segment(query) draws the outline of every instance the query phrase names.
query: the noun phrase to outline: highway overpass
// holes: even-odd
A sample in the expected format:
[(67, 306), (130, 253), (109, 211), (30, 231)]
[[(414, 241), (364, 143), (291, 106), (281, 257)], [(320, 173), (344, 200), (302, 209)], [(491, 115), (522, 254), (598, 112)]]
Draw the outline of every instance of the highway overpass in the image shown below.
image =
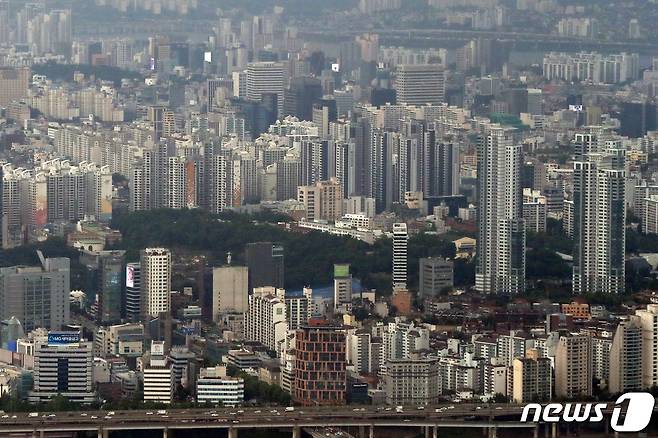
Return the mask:
[(7, 414), (0, 418), (0, 436), (23, 436), (45, 438), (52, 432), (89, 432), (97, 434), (98, 438), (108, 438), (110, 434), (120, 436), (121, 431), (150, 430), (161, 430), (164, 438), (171, 438), (179, 430), (222, 429), (228, 432), (229, 438), (237, 438), (240, 430), (251, 429), (289, 429), (293, 438), (301, 438), (301, 430), (305, 428), (334, 428), (345, 427), (356, 428), (361, 431), (361, 438), (374, 438), (378, 427), (422, 428), (427, 438), (438, 438), (442, 428), (480, 428), (491, 438), (495, 438), (499, 429), (526, 429), (528, 437), (538, 438), (542, 428), (545, 436), (557, 437), (558, 431), (557, 424), (546, 425), (519, 422), (523, 407), (509, 404), (493, 405), (458, 404), (448, 406), (428, 407), (405, 407), (401, 412), (391, 407), (361, 406), (297, 408), (290, 412), (284, 408), (184, 409), (115, 411), (61, 412), (50, 412)]

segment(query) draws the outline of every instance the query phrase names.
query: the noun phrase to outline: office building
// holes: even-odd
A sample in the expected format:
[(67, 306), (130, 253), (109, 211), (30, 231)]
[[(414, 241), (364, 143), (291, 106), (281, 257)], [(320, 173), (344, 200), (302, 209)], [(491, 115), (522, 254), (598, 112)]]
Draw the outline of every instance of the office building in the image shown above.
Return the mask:
[(435, 297), (452, 288), (454, 284), (453, 262), (439, 257), (419, 258), (419, 287), (418, 291), (419, 297)]
[(406, 290), (407, 286), (407, 276), (408, 256), (407, 252), (408, 248), (408, 238), (407, 225), (404, 223), (397, 223), (393, 225), (393, 250), (392, 273), (393, 289), (400, 290)]
[(417, 406), (437, 404), (440, 393), (439, 360), (434, 357), (422, 357), (414, 355), (406, 359), (394, 359), (386, 361), (383, 373), (383, 386), (386, 396), (386, 403), (390, 405)]
[(172, 403), (175, 386), (174, 385), (174, 374), (171, 362), (165, 354), (165, 346), (163, 341), (152, 341), (149, 355), (144, 359), (143, 372), (143, 401), (157, 403), (168, 404)]
[(256, 242), (254, 243), (247, 243), (245, 250), (245, 258), (248, 269), (249, 277), (249, 290), (260, 287), (265, 287), (269, 286), (279, 288), (284, 288), (284, 249), (281, 245), (268, 242)]
[(293, 386), (294, 390), (293, 397), (294, 402), (303, 406), (321, 406), (344, 405), (346, 401), (346, 344), (345, 333), (342, 327), (331, 325), (325, 321), (310, 320), (308, 324), (297, 330), (295, 337), (295, 356)]
[(512, 401), (515, 403), (526, 403), (538, 401), (548, 401), (551, 397), (552, 373), (551, 360), (548, 358), (542, 358), (530, 355), (532, 357), (522, 357), (514, 359), (512, 367)]
[(318, 99), (322, 98), (323, 93), (321, 84), (319, 79), (310, 77), (296, 77), (290, 80), (290, 85), (284, 92), (284, 115), (292, 115), (303, 121), (311, 121), (313, 114), (313, 105)]
[(190, 383), (191, 377), (195, 375), (197, 369), (196, 354), (188, 349), (186, 346), (172, 346), (168, 356), (171, 364), (175, 388), (181, 385), (186, 388), (190, 387)]
[(477, 218), (478, 226), (476, 279), (476, 290), (488, 294), (517, 294), (525, 291), (525, 228), (523, 218), (521, 177), (522, 150), (521, 145), (516, 143), (514, 136), (514, 129), (493, 124), (485, 126), (478, 145), (478, 183), (477, 187), (478, 211)]
[(123, 291), (124, 293), (124, 283), (123, 279), (124, 271), (125, 251), (103, 251), (99, 253), (98, 264), (98, 271), (99, 287), (97, 292), (98, 296), (98, 301), (97, 320), (102, 323), (116, 322), (121, 320), (123, 312), (124, 302)]
[(598, 293), (615, 294), (623, 293), (625, 288), (625, 227), (626, 215), (625, 192), (625, 150), (615, 142), (600, 147), (594, 138), (590, 146), (584, 146), (585, 153), (577, 155), (574, 164), (574, 188), (573, 192), (574, 210), (574, 239), (573, 290), (574, 294)]
[(573, 399), (592, 396), (592, 359), (591, 338), (589, 334), (571, 333), (565, 333), (560, 336), (555, 354), (555, 396)]
[(201, 368), (199, 377), (196, 384), (196, 395), (197, 403), (202, 404), (210, 404), (220, 406), (236, 407), (244, 402), (244, 380), (239, 377), (231, 377), (227, 375), (225, 366), (219, 366), (212, 368)]
[(35, 267), (19, 266), (0, 268), (0, 320), (6, 320), (12, 317), (18, 318), (27, 332), (40, 328), (52, 330), (58, 330), (70, 322), (70, 308), (69, 304), (70, 286), (70, 260), (66, 258), (45, 258), (39, 251), (40, 266)]
[(643, 389), (642, 382), (642, 327), (640, 317), (631, 315), (628, 319), (620, 321), (613, 338), (610, 353), (610, 363), (609, 370), (608, 391), (613, 394), (639, 391)]
[(420, 106), (428, 104), (435, 105), (439, 105), (444, 101), (445, 95), (445, 75), (443, 67), (439, 64), (425, 64), (423, 65), (398, 65), (395, 86), (397, 97), (397, 103), (407, 105)]
[(284, 92), (285, 74), (283, 64), (274, 62), (254, 62), (248, 64), (246, 74), (246, 98), (251, 101), (262, 102), (267, 95), (274, 95), (276, 104), (276, 114), (283, 114)]
[(126, 266), (125, 289), (125, 315), (128, 320), (132, 321), (136, 321), (140, 319), (141, 311), (141, 263), (137, 262), (138, 263), (128, 263)]
[(141, 252), (140, 279), (142, 306), (142, 318), (155, 318), (160, 316), (160, 313), (170, 313), (171, 273), (171, 254), (168, 249), (160, 248), (147, 248)]
[(28, 397), (29, 401), (35, 403), (45, 403), (57, 396), (62, 396), (73, 402), (84, 403), (91, 403), (97, 400), (92, 386), (93, 344), (81, 339), (79, 332), (48, 332), (47, 341), (38, 341), (34, 348), (34, 386)]
[(244, 313), (248, 307), (248, 268), (243, 266), (222, 266), (224, 267), (213, 268), (212, 291), (213, 289), (212, 308), (213, 320), (218, 321), (223, 313)]
[(334, 311), (347, 313), (351, 309), (352, 301), (352, 276), (350, 273), (350, 264), (336, 264), (334, 267)]

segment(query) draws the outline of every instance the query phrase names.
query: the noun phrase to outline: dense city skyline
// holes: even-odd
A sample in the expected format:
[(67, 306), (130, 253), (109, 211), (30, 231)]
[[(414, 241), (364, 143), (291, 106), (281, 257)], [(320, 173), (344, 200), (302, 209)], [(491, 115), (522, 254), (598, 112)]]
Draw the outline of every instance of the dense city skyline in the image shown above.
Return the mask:
[[(335, 2), (248, 0), (0, 0), (0, 434), (34, 426), (65, 430), (70, 418), (97, 419), (99, 438), (139, 420), (172, 435), (176, 420), (183, 436), (193, 414), (206, 425), (225, 422), (229, 438), (262, 410), (263, 422), (290, 421), (294, 436), (352, 436), (347, 425), (320, 421), (322, 415), (351, 416), (373, 436), (422, 431), (427, 437), (443, 426), (484, 428), (490, 435), (521, 436), (520, 409), (529, 402), (610, 401), (627, 392), (658, 392), (658, 29), (658, 4), (653, 0), (604, 1), (556, 0), (340, 0)], [(570, 426), (530, 425), (555, 437)], [(589, 424), (586, 432), (602, 433), (602, 425)], [(377, 421), (399, 421), (385, 431)], [(325, 426), (307, 426), (312, 414)]]

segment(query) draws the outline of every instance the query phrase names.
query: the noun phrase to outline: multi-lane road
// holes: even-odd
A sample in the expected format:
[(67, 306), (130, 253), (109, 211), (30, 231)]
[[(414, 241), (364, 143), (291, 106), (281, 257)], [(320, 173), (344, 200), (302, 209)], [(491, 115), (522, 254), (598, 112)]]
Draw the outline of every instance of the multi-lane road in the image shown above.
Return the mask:
[[(177, 430), (210, 429), (228, 429), (230, 438), (236, 438), (239, 429), (291, 429), (295, 438), (299, 438), (302, 428), (360, 427), (368, 429), (371, 438), (375, 427), (424, 427), (428, 435), (437, 436), (437, 428), (475, 428), (488, 429), (491, 436), (495, 436), (495, 430), (502, 428), (523, 428), (534, 430), (534, 437), (538, 436), (537, 423), (520, 423), (523, 406), (510, 404), (457, 404), (425, 407), (409, 406), (402, 408), (383, 406), (304, 407), (286, 408), (222, 408), (110, 411), (66, 412), (43, 412), (0, 414), (0, 437), (12, 434), (25, 434), (37, 437), (46, 436), (48, 432), (70, 432), (85, 431), (98, 432), (98, 437), (107, 437), (109, 432), (119, 432), (129, 430), (161, 430), (166, 438)], [(606, 416), (611, 413), (611, 409), (604, 409)]]
[(419, 408), (410, 406), (399, 410), (394, 407), (350, 407), (314, 408), (296, 407), (292, 411), (285, 408), (186, 409), (74, 412), (43, 412), (8, 414), (0, 415), (0, 434), (19, 433), (35, 433), (54, 431), (97, 431), (101, 434), (112, 431), (158, 429), (169, 432), (179, 429), (192, 429), (227, 428), (231, 430), (261, 428), (289, 428), (296, 429), (308, 427), (399, 426), (477, 427), (482, 428), (505, 427), (535, 427), (531, 424), (522, 424), (515, 421), (503, 420), (502, 416), (514, 420), (519, 418), (522, 410), (521, 406), (507, 405), (457, 405)]

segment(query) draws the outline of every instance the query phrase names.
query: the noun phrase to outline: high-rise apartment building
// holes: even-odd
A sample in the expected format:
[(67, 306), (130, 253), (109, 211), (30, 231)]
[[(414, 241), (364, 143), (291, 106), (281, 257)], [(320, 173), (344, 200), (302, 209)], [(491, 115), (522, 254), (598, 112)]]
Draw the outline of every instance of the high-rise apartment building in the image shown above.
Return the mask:
[(527, 230), (537, 233), (546, 231), (547, 217), (547, 206), (546, 197), (542, 196), (539, 191), (528, 188), (523, 188), (523, 216)]
[(70, 309), (69, 305), (70, 285), (70, 260), (66, 258), (45, 258), (39, 251), (40, 266), (31, 267), (25, 266), (19, 266), (0, 268), (0, 320), (7, 320), (13, 316), (19, 319), (27, 332), (31, 331), (37, 328), (44, 328), (57, 331), (70, 322)]
[(640, 317), (636, 316), (631, 316), (626, 320), (622, 320), (617, 327), (612, 342), (610, 353), (610, 361), (608, 387), (608, 391), (613, 394), (643, 390), (642, 379), (642, 327)]
[(313, 185), (307, 186), (302, 186), (298, 188), (298, 201), (304, 204), (305, 210), (305, 219), (308, 221), (320, 220), (335, 221), (341, 218), (343, 214), (343, 204), (342, 187), (336, 178), (332, 178), (328, 181), (321, 181)]
[(315, 406), (342, 405), (346, 403), (346, 346), (345, 333), (342, 327), (332, 325), (324, 321), (310, 320), (308, 324), (297, 330), (295, 337), (295, 356), (293, 386), (294, 390), (293, 399), (295, 403), (305, 406)]
[(529, 357), (522, 357), (513, 359), (512, 372), (512, 401), (516, 403), (526, 403), (536, 401), (545, 401), (550, 400), (552, 392), (552, 373), (551, 360), (548, 358), (541, 358), (536, 355), (530, 354)]
[(408, 236), (407, 225), (404, 223), (397, 223), (393, 225), (393, 250), (392, 273), (393, 288), (397, 290), (404, 290), (407, 288), (408, 244)]
[(649, 304), (646, 309), (642, 309), (636, 310), (636, 315), (640, 318), (640, 322), (642, 333), (642, 388), (650, 388), (658, 385), (658, 355), (655, 354), (658, 352), (658, 304)]
[(521, 145), (516, 143), (514, 136), (514, 129), (493, 124), (484, 127), (478, 147), (478, 183), (477, 187), (478, 209), (478, 223), (476, 289), (483, 293), (519, 294), (525, 290), (525, 227), (523, 222), (521, 175), (522, 151)]
[(623, 293), (625, 286), (625, 225), (626, 215), (625, 192), (625, 149), (615, 141), (607, 141), (603, 143), (592, 134), (590, 141), (578, 147), (574, 164), (574, 187), (573, 191), (574, 213), (574, 241), (573, 290), (575, 294), (596, 293)]
[(286, 311), (285, 294), (284, 290), (271, 287), (263, 287), (261, 288), (255, 288), (248, 298), (248, 308), (244, 316), (244, 330), (245, 340), (250, 341), (256, 341), (262, 344), (271, 350), (276, 350), (278, 343), (284, 340), (288, 327)]
[(168, 313), (170, 309), (171, 275), (171, 253), (168, 249), (160, 248), (147, 248), (141, 252), (140, 279), (142, 306), (142, 318), (154, 318), (159, 316), (163, 312)]
[(27, 97), (29, 84), (31, 77), (31, 70), (27, 67), (2, 67), (0, 70), (0, 106), (7, 107), (13, 101)]
[(439, 64), (426, 64), (422, 65), (398, 65), (395, 86), (397, 93), (397, 103), (402, 104), (418, 106), (429, 104), (438, 105), (444, 101), (445, 95), (445, 75), (443, 67)]
[(591, 338), (589, 334), (571, 333), (565, 333), (560, 336), (555, 354), (555, 396), (573, 399), (591, 396), (592, 392), (592, 359)]

